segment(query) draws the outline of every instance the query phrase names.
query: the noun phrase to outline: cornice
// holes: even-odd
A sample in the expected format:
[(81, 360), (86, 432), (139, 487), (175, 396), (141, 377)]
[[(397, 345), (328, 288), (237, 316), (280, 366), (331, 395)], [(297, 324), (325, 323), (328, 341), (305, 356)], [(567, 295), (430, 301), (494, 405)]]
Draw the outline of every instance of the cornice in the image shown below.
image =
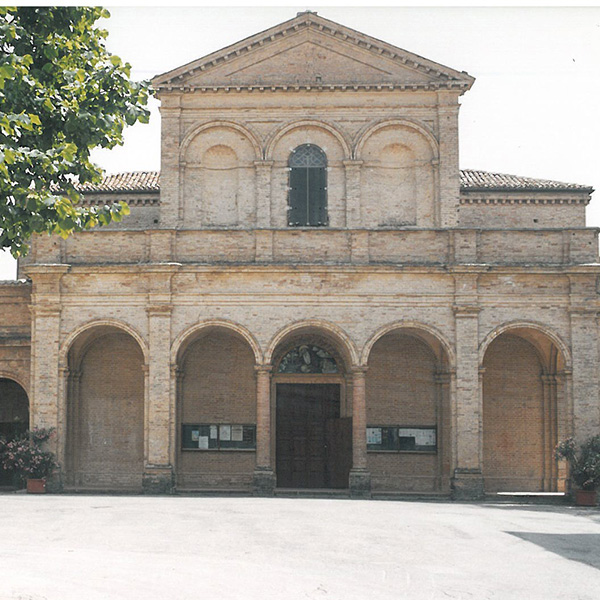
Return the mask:
[[(183, 83), (186, 78), (206, 71), (240, 57), (249, 55), (261, 49), (266, 45), (292, 36), (304, 30), (313, 30), (329, 37), (355, 46), (371, 53), (378, 58), (383, 57), (409, 69), (456, 84), (457, 88), (466, 91), (474, 83), (474, 78), (465, 72), (460, 72), (377, 39), (319, 16), (315, 13), (309, 11), (299, 14), (294, 18), (173, 70), (154, 77), (152, 81), (153, 86), (159, 90), (185, 90)], [(446, 89), (445, 82), (441, 81), (438, 89)], [(247, 86), (233, 86), (228, 89), (243, 89)], [(278, 86), (264, 86), (265, 90)], [(323, 86), (324, 90), (337, 86)], [(229, 86), (216, 86), (218, 90)], [(208, 90), (215, 91), (215, 88), (206, 88)], [(249, 86), (258, 89), (260, 86)], [(281, 86), (294, 88), (297, 86)], [(306, 88), (298, 85), (298, 89)], [(307, 86), (311, 89), (315, 86)]]

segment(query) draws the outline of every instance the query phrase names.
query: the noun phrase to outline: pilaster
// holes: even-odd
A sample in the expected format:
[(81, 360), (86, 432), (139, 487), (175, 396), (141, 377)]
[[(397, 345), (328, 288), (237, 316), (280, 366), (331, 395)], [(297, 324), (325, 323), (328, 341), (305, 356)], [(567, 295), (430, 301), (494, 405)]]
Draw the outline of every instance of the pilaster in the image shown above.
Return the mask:
[(484, 492), (482, 470), (482, 385), (483, 371), (479, 370), (478, 333), (478, 317), (480, 309), (477, 303), (477, 273), (462, 273), (455, 276), (456, 293), (454, 306), (456, 346), (456, 376), (455, 397), (453, 403), (454, 471), (452, 483), (452, 490), (454, 499), (476, 499), (482, 497)]
[(353, 367), (352, 372), (352, 456), (353, 462), (349, 477), (349, 485), (351, 496), (359, 498), (369, 498), (371, 494), (371, 475), (367, 467), (367, 451), (366, 428), (367, 424), (366, 413), (366, 375), (367, 367)]
[(356, 160), (344, 160), (346, 188), (346, 227), (352, 229), (361, 227), (361, 168), (364, 161)]
[(269, 228), (271, 225), (271, 176), (273, 161), (262, 160), (254, 162), (256, 177), (255, 181), (256, 197), (256, 228)]
[(255, 365), (256, 381), (257, 446), (256, 453), (256, 463), (253, 481), (254, 494), (258, 496), (273, 496), (276, 480), (271, 461), (271, 413), (270, 409), (271, 403), (270, 393), (271, 387), (271, 373), (272, 367), (268, 365)]

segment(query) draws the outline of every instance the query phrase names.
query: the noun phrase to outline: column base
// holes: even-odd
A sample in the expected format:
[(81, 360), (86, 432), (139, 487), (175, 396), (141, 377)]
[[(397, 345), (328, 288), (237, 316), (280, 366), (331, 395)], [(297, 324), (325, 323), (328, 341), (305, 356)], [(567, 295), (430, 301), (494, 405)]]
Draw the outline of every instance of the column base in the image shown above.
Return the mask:
[(481, 500), (484, 496), (484, 483), (482, 473), (480, 469), (455, 469), (454, 476), (451, 481), (451, 489), (452, 499), (460, 501), (471, 500)]
[(270, 497), (274, 496), (276, 484), (276, 476), (272, 469), (268, 468), (258, 468), (254, 471), (253, 480), (253, 491), (255, 496), (264, 497)]
[(351, 498), (371, 498), (371, 473), (365, 469), (351, 469), (349, 475), (349, 487)]
[(146, 466), (143, 476), (142, 484), (143, 492), (146, 494), (169, 494), (173, 493), (174, 485), (174, 479), (172, 467), (170, 466)]

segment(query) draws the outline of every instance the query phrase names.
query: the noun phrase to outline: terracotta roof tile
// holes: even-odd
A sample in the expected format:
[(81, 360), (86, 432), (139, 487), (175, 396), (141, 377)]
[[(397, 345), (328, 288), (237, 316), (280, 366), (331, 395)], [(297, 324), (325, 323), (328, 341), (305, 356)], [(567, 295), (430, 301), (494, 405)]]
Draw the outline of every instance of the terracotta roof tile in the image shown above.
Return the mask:
[[(460, 170), (460, 177), (461, 191), (491, 191), (495, 190), (512, 191), (578, 191), (591, 193), (594, 189), (590, 186), (540, 179), (476, 170)], [(145, 171), (143, 172), (129, 172), (106, 175), (100, 184), (83, 184), (79, 189), (84, 193), (148, 192), (160, 192), (160, 173), (155, 171)]]
[(589, 192), (593, 191), (593, 187), (577, 184), (560, 182), (548, 180), (475, 170), (461, 170), (460, 175), (462, 191), (487, 190), (540, 191), (585, 191)]
[(161, 175), (156, 171), (128, 172), (113, 174), (106, 174), (100, 184), (95, 184), (87, 183), (77, 187), (83, 193), (103, 193), (126, 192), (160, 192), (160, 187), (159, 180)]

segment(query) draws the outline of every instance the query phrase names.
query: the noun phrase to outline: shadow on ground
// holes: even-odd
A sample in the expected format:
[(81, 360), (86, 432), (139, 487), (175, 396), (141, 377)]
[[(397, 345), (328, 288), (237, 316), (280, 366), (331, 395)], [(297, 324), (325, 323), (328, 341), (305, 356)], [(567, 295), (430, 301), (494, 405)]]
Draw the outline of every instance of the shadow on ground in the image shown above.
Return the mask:
[(600, 534), (548, 534), (528, 532), (514, 532), (508, 531), (506, 533), (535, 544), (551, 552), (553, 552), (565, 558), (576, 561), (600, 569)]

